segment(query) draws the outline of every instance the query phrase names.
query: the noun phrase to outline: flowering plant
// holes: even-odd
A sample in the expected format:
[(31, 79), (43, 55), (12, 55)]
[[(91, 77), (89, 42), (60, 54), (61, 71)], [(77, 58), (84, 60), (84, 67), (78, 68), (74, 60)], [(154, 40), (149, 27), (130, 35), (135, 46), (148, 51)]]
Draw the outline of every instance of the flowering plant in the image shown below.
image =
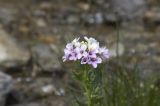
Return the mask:
[(74, 39), (72, 42), (67, 44), (65, 49), (64, 50), (65, 55), (63, 57), (63, 61), (72, 60), (74, 61), (79, 60), (81, 61), (81, 64), (89, 64), (93, 66), (95, 68), (97, 68), (97, 65), (103, 62), (101, 61), (104, 59), (105, 59), (109, 58), (109, 54), (108, 49), (107, 49), (104, 47), (101, 48), (99, 45), (99, 42), (93, 38), (90, 38), (84, 37), (85, 41), (78, 42), (80, 38)]
[[(100, 47), (99, 42), (93, 38), (84, 37), (84, 41), (80, 41), (80, 38), (77, 38), (72, 41), (72, 42), (67, 44), (65, 49), (64, 50), (64, 56), (62, 57), (64, 62), (67, 61), (76, 61), (77, 65), (78, 65), (76, 71), (73, 72), (74, 78), (76, 78), (81, 84), (84, 91), (84, 95), (86, 99), (85, 103), (84, 105), (89, 106), (100, 106), (102, 105), (103, 93), (102, 84), (103, 86), (102, 79), (102, 68), (104, 67), (99, 66), (104, 60), (109, 58), (109, 53), (108, 49), (104, 47)], [(79, 101), (78, 103), (80, 103)]]

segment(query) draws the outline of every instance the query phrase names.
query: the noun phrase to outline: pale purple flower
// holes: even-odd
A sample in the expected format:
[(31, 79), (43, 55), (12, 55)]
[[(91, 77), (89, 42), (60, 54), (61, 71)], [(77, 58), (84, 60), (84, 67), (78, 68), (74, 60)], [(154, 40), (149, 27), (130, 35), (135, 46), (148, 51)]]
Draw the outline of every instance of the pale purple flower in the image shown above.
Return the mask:
[(100, 56), (104, 59), (108, 59), (109, 57), (109, 50), (104, 47), (100, 48), (99, 47), (99, 52)]
[(88, 51), (88, 57), (96, 58), (97, 56), (96, 51)]
[(89, 57), (83, 57), (81, 60), (81, 64), (87, 64), (89, 61)]
[(65, 53), (63, 57), (62, 56), (63, 60), (63, 61), (72, 60), (76, 61), (77, 59), (77, 54), (73, 49), (73, 51), (65, 49), (64, 51)]
[(76, 61), (77, 59), (77, 53), (76, 53), (72, 43), (68, 43), (66, 46), (66, 48), (64, 50), (64, 56), (62, 57), (63, 61), (72, 60)]
[(70, 60), (76, 61), (77, 59), (77, 53), (75, 52), (73, 52), (69, 55), (71, 55), (69, 59)]
[(102, 63), (102, 58), (103, 60), (109, 58), (109, 53), (108, 49), (107, 49), (104, 47), (100, 48), (99, 43), (98, 41), (93, 38), (90, 38), (84, 37), (85, 41), (81, 41), (80, 43), (79, 39), (81, 38), (77, 38), (72, 41), (72, 42), (67, 44), (65, 49), (64, 50), (64, 56), (62, 57), (63, 59), (63, 61), (73, 61), (80, 60), (81, 64), (89, 64), (93, 66), (93, 68), (97, 68), (98, 64)]
[(90, 58), (88, 64), (90, 64), (95, 68), (97, 68), (97, 65), (101, 63), (102, 63), (102, 59), (98, 57), (94, 58)]
[(72, 43), (68, 43), (66, 46), (66, 50), (73, 51), (74, 49), (74, 47)]
[(77, 58), (80, 59), (85, 56), (87, 56), (88, 53), (86, 52), (87, 46), (84, 44), (83, 43), (80, 47), (76, 47), (75, 50), (77, 54)]

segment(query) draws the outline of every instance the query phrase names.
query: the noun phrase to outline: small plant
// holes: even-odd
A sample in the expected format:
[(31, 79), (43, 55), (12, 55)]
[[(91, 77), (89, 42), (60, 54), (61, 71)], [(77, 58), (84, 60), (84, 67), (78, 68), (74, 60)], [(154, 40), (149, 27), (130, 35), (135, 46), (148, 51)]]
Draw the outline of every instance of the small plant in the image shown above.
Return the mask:
[(81, 84), (83, 91), (84, 98), (84, 102), (77, 100), (77, 102), (79, 105), (88, 106), (102, 106), (103, 103), (102, 103), (104, 95), (103, 86), (103, 68), (102, 62), (107, 59), (109, 58), (109, 52), (107, 48), (99, 46), (99, 42), (93, 38), (90, 38), (84, 37), (84, 41), (80, 41), (80, 38), (75, 39), (70, 43), (67, 44), (65, 50), (64, 48), (64, 52), (63, 61), (74, 61), (76, 64), (76, 69), (77, 70), (73, 71), (74, 78)]
[[(116, 66), (115, 64), (116, 69), (115, 70), (108, 70), (111, 74), (107, 74), (107, 76), (105, 80), (105, 87), (104, 85), (105, 96), (104, 106), (159, 106), (160, 102), (160, 89), (159, 84), (157, 84), (158, 79), (157, 78), (157, 77), (145, 79), (145, 80), (140, 77), (140, 70), (135, 68), (136, 69), (128, 70), (128, 69), (126, 70), (124, 66), (120, 65)], [(112, 71), (112, 73), (111, 72)]]

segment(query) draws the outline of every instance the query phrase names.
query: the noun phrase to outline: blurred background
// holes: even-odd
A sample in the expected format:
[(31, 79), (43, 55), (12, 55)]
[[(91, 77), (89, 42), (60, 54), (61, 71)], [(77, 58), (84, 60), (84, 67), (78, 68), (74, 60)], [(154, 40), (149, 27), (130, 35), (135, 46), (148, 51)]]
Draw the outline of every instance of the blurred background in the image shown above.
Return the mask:
[(67, 91), (68, 87), (73, 83), (70, 76), (69, 71), (72, 67), (70, 64), (64, 63), (62, 61), (63, 50), (67, 42), (69, 42), (76, 37), (88, 36), (95, 37), (102, 45), (106, 45), (110, 49), (111, 58), (106, 66), (108, 70), (113, 70), (117, 69), (117, 58), (116, 54), (118, 53), (118, 58), (119, 64), (123, 65), (124, 68), (128, 70), (132, 70), (136, 67), (140, 71), (140, 75), (143, 80), (160, 76), (160, 9), (160, 0), (0, 0), (0, 102), (1, 106), (70, 106), (68, 98), (70, 94)]

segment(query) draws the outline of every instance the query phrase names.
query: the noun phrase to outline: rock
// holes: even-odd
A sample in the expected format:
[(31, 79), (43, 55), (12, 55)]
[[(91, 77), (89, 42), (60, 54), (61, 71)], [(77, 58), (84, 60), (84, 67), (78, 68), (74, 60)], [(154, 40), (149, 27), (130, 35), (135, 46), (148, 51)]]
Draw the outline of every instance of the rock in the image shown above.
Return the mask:
[(55, 69), (59, 69), (61, 67), (60, 63), (58, 59), (58, 55), (56, 55), (56, 53), (52, 50), (51, 45), (43, 44), (39, 44), (37, 45), (34, 47), (33, 47), (32, 51), (34, 56), (33, 56), (35, 61), (37, 61), (35, 62), (39, 64), (38, 65), (43, 69), (41, 70), (49, 71), (53, 72)]
[(49, 84), (44, 86), (41, 88), (41, 92), (44, 96), (45, 95), (53, 93), (58, 96), (64, 96), (65, 94), (65, 90), (62, 88), (57, 89), (56, 87), (51, 84)]
[(1, 7), (0, 10), (0, 22), (4, 23), (2, 24), (7, 24), (15, 19), (15, 17), (16, 11), (13, 9), (5, 8)]
[(156, 29), (154, 28), (160, 26), (160, 12), (158, 8), (156, 9), (155, 7), (155, 9), (147, 11), (144, 16), (144, 22), (146, 27), (154, 29)]
[(29, 31), (29, 27), (25, 25), (22, 25), (18, 26), (18, 31), (23, 34), (30, 32)]
[(53, 8), (53, 4), (49, 2), (45, 1), (47, 2), (44, 2), (40, 3), (40, 4), (39, 8), (43, 10), (48, 11), (52, 9)]
[(42, 43), (49, 44), (53, 44), (57, 43), (58, 39), (54, 36), (53, 36), (50, 34), (43, 33), (45, 34), (41, 33), (39, 34), (38, 35), (37, 40)]
[(80, 21), (79, 17), (78, 17), (75, 15), (69, 15), (66, 19), (67, 23), (70, 24), (76, 24), (80, 23)]
[(160, 64), (160, 56), (153, 56), (153, 60), (159, 64)]
[[(16, 104), (22, 103), (22, 102), (26, 101), (25, 95), (23, 94), (21, 90), (15, 90), (15, 86), (14, 86), (13, 90), (10, 92), (8, 93), (10, 94), (7, 94), (5, 106), (10, 106)], [(15, 83), (13, 84), (16, 85), (17, 86)], [(15, 82), (15, 81), (14, 80), (14, 82)]]
[(80, 9), (85, 10), (83, 11), (88, 11), (90, 9), (90, 5), (87, 3), (79, 3), (78, 5)]
[[(65, 104), (64, 101), (57, 99), (59, 100), (54, 100), (57, 98), (49, 98), (49, 100), (47, 101), (45, 101), (41, 102), (43, 101), (32, 102), (20, 104), (14, 105), (10, 105), (13, 106), (69, 106)], [(48, 103), (48, 101), (52, 102), (50, 103)], [(45, 102), (45, 103), (44, 104), (44, 102)]]
[(11, 105), (14, 106), (44, 106), (44, 105), (37, 103), (33, 103), (35, 102), (31, 103), (26, 103), (15, 105)]
[(146, 44), (138, 43), (136, 46), (136, 51), (140, 53), (143, 53), (144, 51), (144, 53), (148, 50), (148, 46)]
[(98, 13), (90, 14), (83, 14), (82, 18), (85, 22), (87, 24), (103, 24), (104, 22), (104, 17), (102, 13), (100, 12), (96, 12)]
[(3, 67), (14, 67), (18, 65), (21, 65), (27, 63), (28, 59), (29, 61), (30, 55), (29, 57), (29, 52), (28, 52), (20, 47), (14, 40), (14, 39), (9, 36), (7, 32), (5, 32), (1, 27), (0, 29), (0, 65)]
[(11, 77), (1, 72), (0, 73), (0, 106), (4, 106), (5, 102), (6, 96), (12, 89), (12, 85), (13, 87), (12, 82), (12, 81)]
[(158, 0), (148, 0), (148, 3), (151, 5), (159, 5), (160, 3), (160, 1)]
[(144, 0), (110, 0), (109, 3), (110, 1), (110, 6), (109, 10), (118, 17), (123, 20), (132, 20), (138, 18), (136, 17), (141, 18), (142, 18), (144, 13), (146, 9), (146, 4)]
[(96, 4), (97, 4), (101, 5), (107, 3), (105, 2), (109, 0), (91, 0)]
[(54, 89), (55, 91), (55, 86), (54, 86), (50, 84), (50, 85), (43, 86), (41, 89), (43, 93), (44, 93), (48, 94), (53, 93)]
[[(41, 78), (32, 79), (32, 81), (28, 82), (24, 81), (24, 80), (15, 84), (17, 84), (16, 88), (17, 86), (17, 89), (23, 89), (27, 95), (31, 96), (30, 98), (34, 99), (33, 98), (41, 97), (50, 96), (54, 95), (58, 97), (60, 96), (64, 96), (65, 95), (65, 91), (64, 86), (61, 81), (57, 81), (51, 78), (45, 78), (41, 77)], [(24, 84), (26, 83), (29, 85)], [(33, 92), (30, 92), (31, 91)]]
[(105, 23), (110, 24), (108, 23), (113, 24), (117, 24), (115, 23), (119, 22), (119, 19), (115, 14), (111, 13), (107, 13), (109, 14), (105, 14), (104, 19), (105, 17)]
[[(110, 51), (110, 56), (112, 57), (116, 57), (117, 55), (117, 44), (115, 44), (109, 49)], [(125, 48), (123, 44), (121, 43), (119, 43), (118, 46), (118, 55), (121, 56), (124, 54)]]
[(42, 19), (36, 19), (35, 22), (38, 27), (46, 27), (47, 26), (46, 22)]
[(37, 17), (45, 17), (46, 16), (46, 12), (41, 10), (34, 10), (33, 13), (34, 16)]

